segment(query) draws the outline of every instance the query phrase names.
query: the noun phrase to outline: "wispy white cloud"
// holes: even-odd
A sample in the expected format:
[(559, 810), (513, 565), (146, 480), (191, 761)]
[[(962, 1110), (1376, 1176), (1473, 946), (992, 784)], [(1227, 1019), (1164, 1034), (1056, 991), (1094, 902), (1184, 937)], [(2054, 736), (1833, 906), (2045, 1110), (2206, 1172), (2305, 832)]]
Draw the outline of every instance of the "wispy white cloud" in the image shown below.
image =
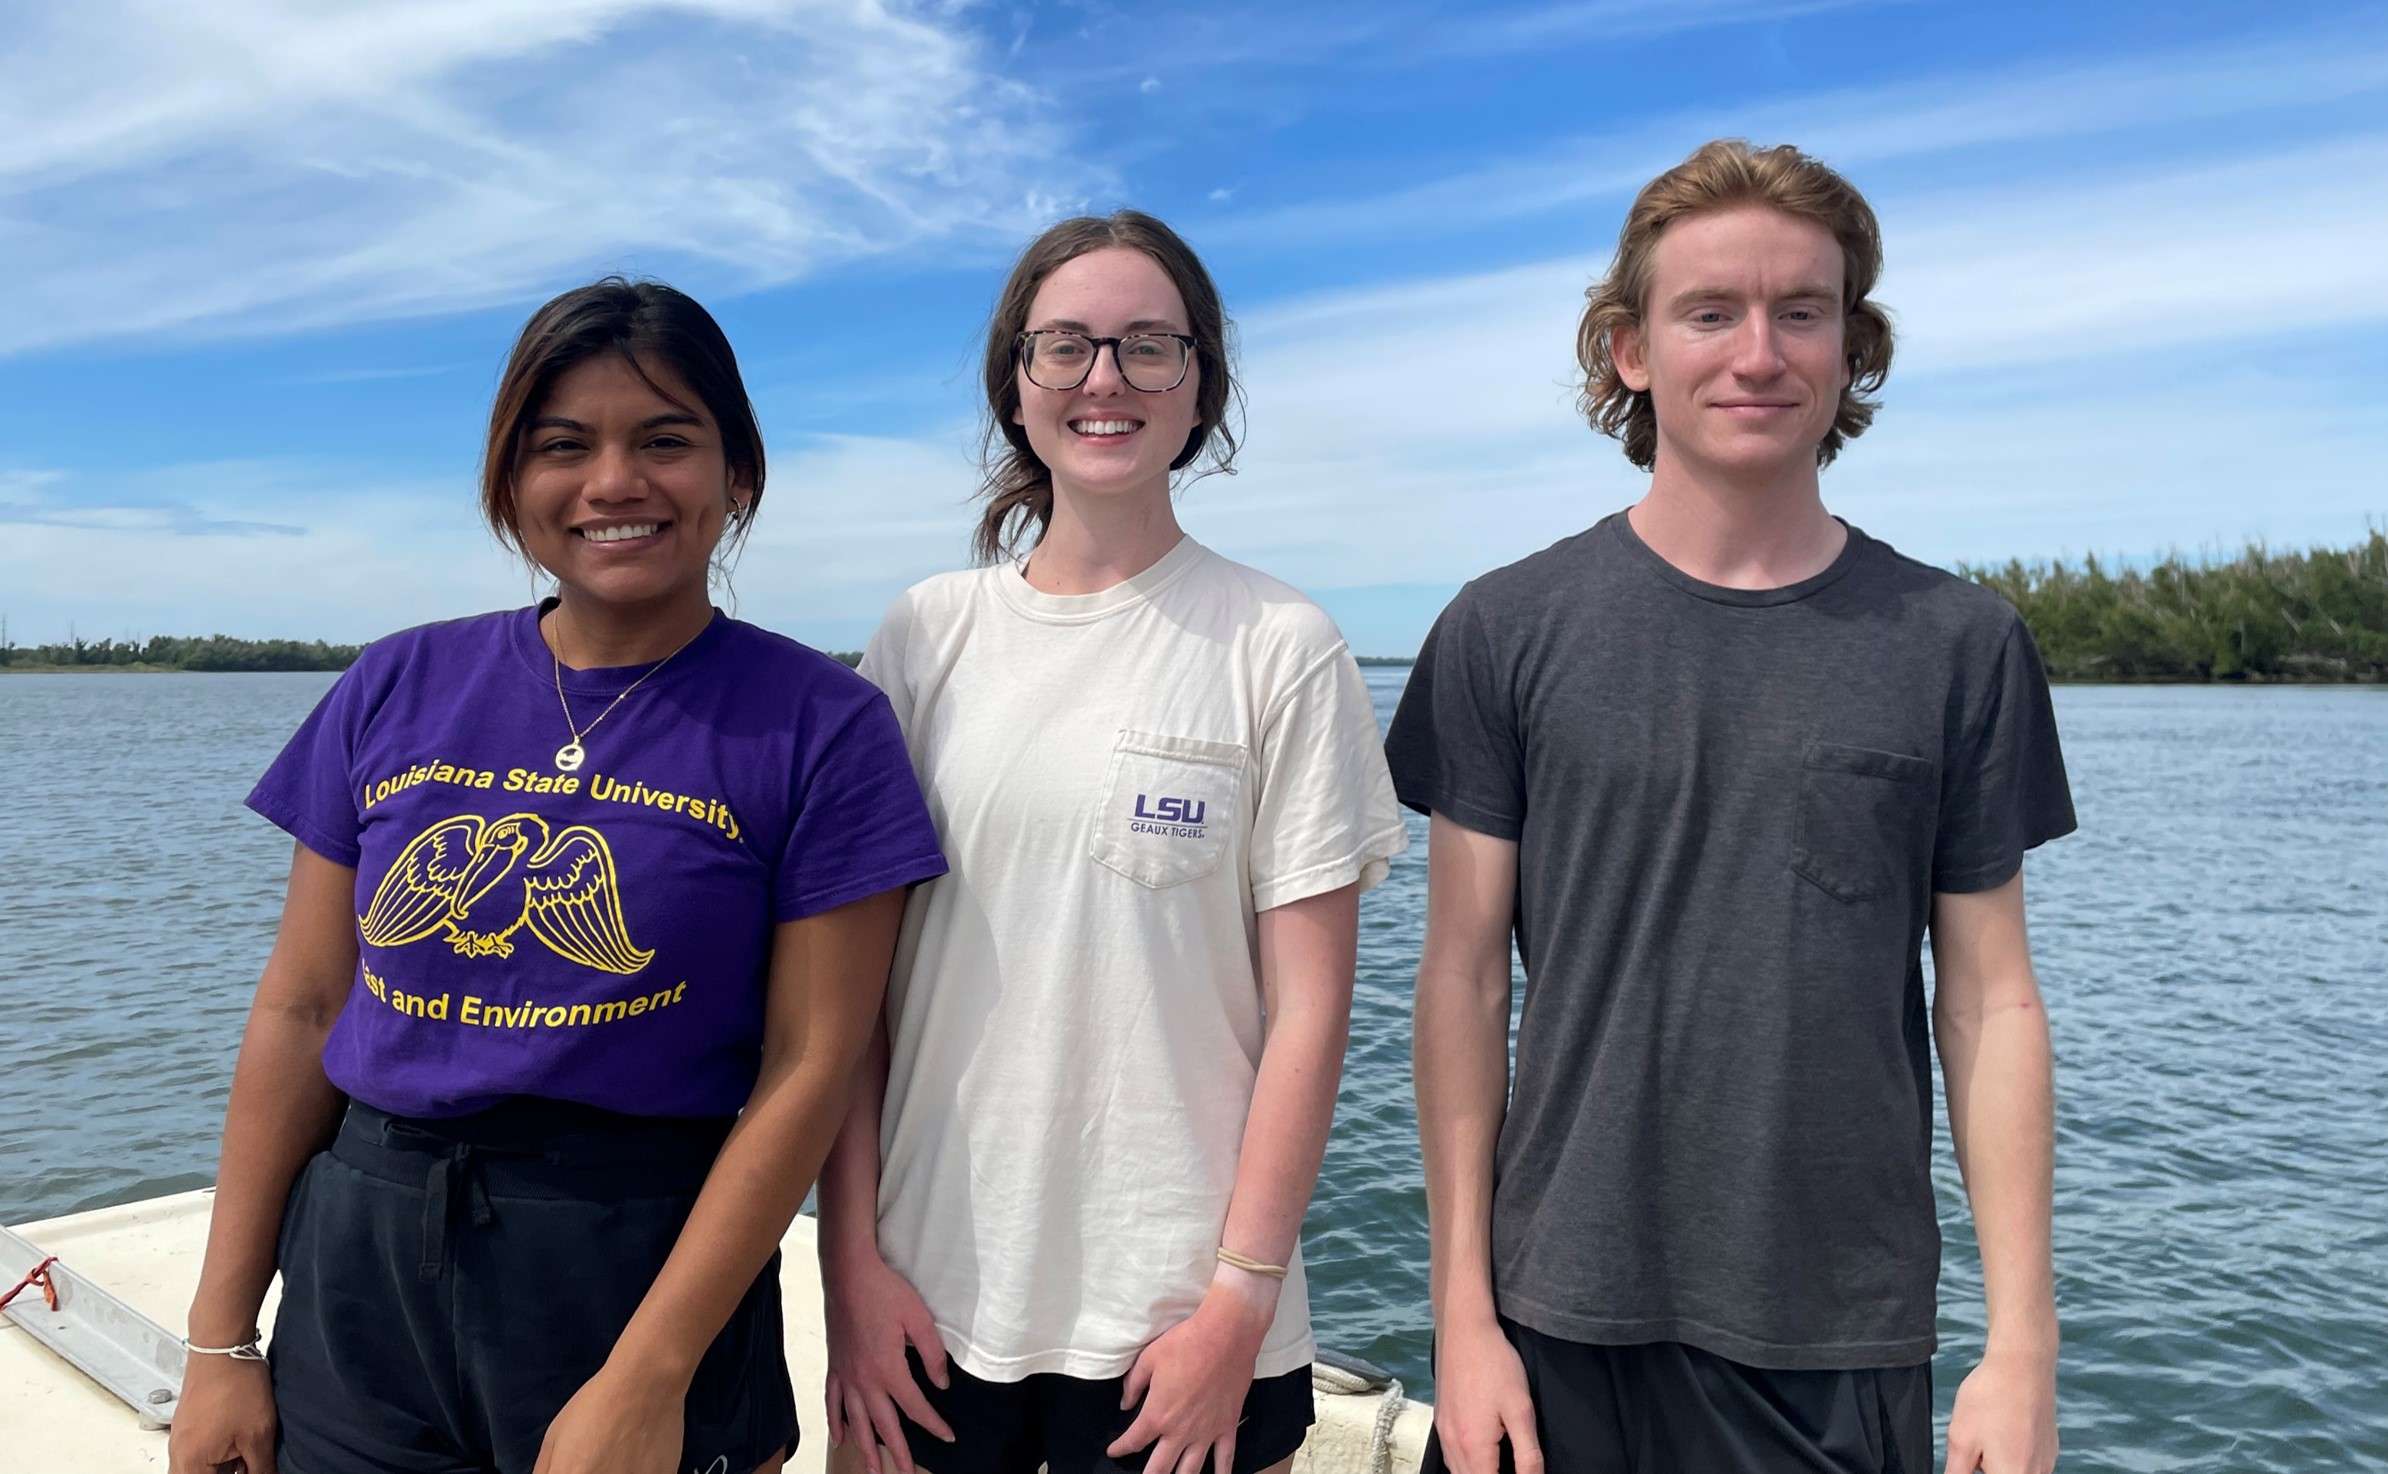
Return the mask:
[(1087, 178), (1060, 163), (1040, 100), (997, 75), (950, 7), (881, 0), (402, 0), (362, 7), (265, 0), (173, 5), (94, 0), (33, 11), (0, 57), (0, 248), (21, 276), (43, 283), (0, 324), (0, 353), (118, 333), (200, 328), (252, 331), (484, 305), (599, 267), (660, 257), (735, 286), (787, 281), (827, 263), (979, 229), (1017, 230)]
[(2123, 360), (2125, 373), (2085, 364), (2026, 394), (1999, 394), (1986, 374), (1941, 387), (1967, 390), (1893, 399), (1875, 428), (1827, 472), (1826, 495), (1835, 510), (1913, 555), (1944, 564), (2098, 554), (2134, 558), (2170, 551), (2234, 550), (2250, 538), (2284, 546), (2344, 544), (2388, 519), (2388, 457), (2376, 408), (2338, 393), (2323, 375), (2284, 372), (2266, 356), (2219, 355), (2205, 372), (2166, 374), (2146, 360)]
[(1914, 0), (1565, 0), (1506, 12), (1475, 13), (1438, 36), (1439, 50), (1490, 53), (1540, 48), (1590, 40), (1608, 43), (1739, 24), (1787, 20), (1826, 11), (1910, 2)]
[(1222, 241), (1339, 240), (1397, 231), (1438, 233), (1612, 200), (1618, 203), (1705, 138), (1742, 135), (1764, 144), (1788, 141), (1851, 172), (1979, 148), (2091, 137), (2128, 130), (2156, 130), (2283, 109), (2388, 98), (2388, 29), (2375, 26), (2320, 29), (2255, 45), (2161, 53), (2053, 71), (2036, 67), (1989, 74), (1966, 74), (1682, 111), (1622, 131), (1549, 143), (1527, 155), (1372, 196), (1318, 201), (1220, 222), (1207, 235)]
[[(0, 608), (22, 641), (62, 638), (69, 628), (362, 640), (415, 623), (524, 602), (535, 586), (523, 563), (495, 545), (480, 520), (473, 487), (463, 481), (363, 483), (355, 466), (252, 460), (176, 466), (125, 477), (98, 478), (48, 470), (0, 471)], [(957, 425), (912, 438), (831, 437), (780, 448), (756, 530), (720, 597), (746, 617), (841, 648), (855, 648), (895, 593), (915, 580), (965, 562), (974, 476), (967, 454), (968, 426)]]
[(332, 385), (382, 382), (437, 377), (459, 371), (462, 366), (454, 363), (440, 365), (371, 367), (328, 370), (292, 375), (284, 382), (302, 385)]
[(1880, 294), (1902, 318), (1902, 373), (1970, 371), (2061, 359), (2230, 342), (2388, 319), (2388, 134), (2339, 140), (2212, 166), (2183, 168), (1894, 200), (1883, 208), (1890, 263)]
[(57, 508), (0, 500), (0, 525), (71, 528), (103, 532), (161, 533), (179, 536), (304, 536), (305, 528), (290, 524), (211, 516), (186, 504), (144, 505), (83, 505)]
[[(12, 631), (23, 644), (65, 637), (67, 629), (359, 640), (397, 627), (523, 600), (531, 586), (520, 565), (501, 553), (477, 523), (470, 488), (401, 483), (358, 485), (353, 468), (262, 462), (179, 465), (101, 484), (68, 474), (19, 475), (17, 492), (0, 479), (0, 588)], [(29, 515), (8, 516), (8, 503)]]
[[(1708, 131), (1794, 138), (1858, 170), (1884, 214), (1902, 345), (1881, 421), (1827, 476), (1831, 504), (1910, 551), (1934, 560), (2347, 536), (2388, 511), (2376, 408), (2302, 354), (2388, 321), (2377, 243), (2388, 238), (2388, 136), (2364, 106), (2322, 116), (2333, 99), (2388, 97), (2388, 36), (2313, 42), (1815, 98), (1667, 125), (1388, 199), (1246, 224), (1276, 234), (1427, 225), (1440, 212), (1496, 217), (1627, 190)], [(227, 13), (315, 36), (284, 76), (194, 82), (153, 56), (144, 75), (199, 89), (25, 102), (0, 59), (0, 251), (36, 238), (45, 290), (0, 346), (147, 327), (429, 310), (633, 250), (675, 250), (742, 282), (801, 272), (816, 260), (977, 228), (1027, 199), (1036, 107), (994, 80), (942, 14), (772, 0), (400, 6), (463, 37), (384, 59), (319, 13), (239, 0)], [(1205, 541), (1309, 587), (1444, 586), (1560, 537), (1638, 495), (1642, 479), (1573, 412), (1572, 328), (1605, 241), (1578, 255), (1264, 304), (1243, 314), (1251, 414), (1242, 474), (1190, 487), (1181, 514)], [(134, 487), (0, 469), (0, 583), (17, 623), (356, 637), (525, 597), (529, 582), (477, 527), (468, 486), (378, 485), (347, 467), (177, 467)], [(757, 385), (774, 446), (771, 500), (734, 581), (740, 612), (831, 646), (853, 647), (902, 585), (965, 560), (973, 476), (968, 426), (795, 441), (778, 420), (818, 425), (819, 385), (800, 414)], [(2267, 125), (2159, 148), (2047, 150), (2035, 165), (1967, 184), (1949, 162), (1993, 159), (1981, 146), (2246, 115)], [(922, 129), (822, 85), (753, 113), (773, 79), (824, 74), (840, 44), (878, 59), (938, 122)], [(90, 246), (108, 228), (155, 219), (196, 239), (188, 256), (137, 229), (113, 256)], [(638, 170), (664, 136), (695, 165), (656, 184)], [(292, 209), (300, 196), (333, 202), (323, 223)], [(1376, 647), (1408, 642), (1387, 614)], [(957, 121), (984, 107), (988, 140)], [(102, 202), (93, 179), (135, 192)], [(74, 208), (28, 213), (52, 192)]]
[(1593, 43), (1606, 46), (1738, 25), (1783, 21), (1827, 11), (1911, 4), (1916, 0), (1559, 0), (1555, 3), (1500, 4), (1443, 0), (1315, 0), (1304, 5), (1221, 3), (1172, 9), (1131, 0), (1075, 0), (1063, 25), (1024, 22), (1013, 50), (1027, 50), (1032, 41), (1049, 54), (1067, 58), (1072, 78), (1151, 91), (1162, 74), (1226, 82), (1225, 95), (1196, 96), (1190, 106), (1243, 106), (1251, 99), (1236, 86), (1257, 74), (1276, 77), (1340, 66), (1383, 72), (1451, 66), (1455, 62)]
[(970, 499), (977, 485), (972, 428), (959, 422), (909, 437), (831, 436), (815, 438), (775, 458), (767, 505), (739, 562), (734, 579), (741, 608), (791, 629), (817, 628), (825, 621), (875, 620), (895, 594), (914, 581), (967, 562), (969, 532), (976, 514)]
[[(1893, 197), (1881, 202), (1894, 267), (1883, 293), (1897, 311), (1902, 345), (1878, 426), (1827, 475), (1828, 498), (1923, 556), (1944, 559), (2350, 534), (2388, 508), (2378, 416), (2322, 368), (2302, 369), (2296, 335), (2375, 331), (2388, 317), (2388, 282), (2376, 265), (2388, 218), (2388, 141), (2354, 137), (2212, 166)], [(1606, 262), (1583, 255), (1504, 270), (1327, 295), (1251, 313), (1244, 324), (1252, 418), (1243, 475), (1201, 485), (1186, 500), (1188, 525), (1292, 579), (1315, 586), (1451, 581), (1541, 546), (1637, 496), (1643, 480), (1574, 414), (1572, 340), (1584, 288)]]
[[(2388, 313), (2363, 243), (2388, 238), (2388, 203), (2338, 183), (2382, 176), (2388, 145), (2353, 138), (2216, 168), (1885, 199), (1903, 343), (1880, 422), (1827, 476), (1828, 501), (1881, 536), (1934, 560), (2349, 536), (2388, 511), (2377, 410), (2289, 345), (2336, 327), (2370, 332)], [(1637, 496), (1643, 481), (1573, 410), (1572, 330), (1596, 257), (1267, 304), (1243, 319), (1250, 415), (1241, 474), (1197, 482), (1180, 501), (1186, 525), (1213, 545), (1311, 588), (1452, 583), (1563, 536)], [(95, 626), (149, 609), (159, 630), (222, 623), (238, 632), (358, 635), (524, 597), (528, 584), (474, 521), (469, 486), (346, 491), (341, 468), (183, 468), (130, 487), (81, 488), (54, 474), (0, 476), (0, 506), (117, 507), (115, 524), (55, 515), (16, 519), (0, 543), (0, 577), (23, 629), (39, 611)], [(971, 427), (957, 422), (911, 436), (828, 436), (779, 445), (768, 504), (733, 585), (742, 614), (850, 649), (903, 585), (964, 561), (972, 510)], [(232, 536), (237, 523), (301, 526), (297, 537)], [(1379, 647), (1398, 650), (1409, 634), (1389, 615), (1375, 622)], [(1419, 595), (1417, 630), (1435, 610)]]

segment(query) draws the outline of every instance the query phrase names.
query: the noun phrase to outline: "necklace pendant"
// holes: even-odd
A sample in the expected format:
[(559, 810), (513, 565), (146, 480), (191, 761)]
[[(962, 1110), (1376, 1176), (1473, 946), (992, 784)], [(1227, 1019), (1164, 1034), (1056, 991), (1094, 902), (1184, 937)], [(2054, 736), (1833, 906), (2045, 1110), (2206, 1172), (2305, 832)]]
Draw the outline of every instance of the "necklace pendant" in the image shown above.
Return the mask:
[(571, 773), (578, 771), (585, 761), (585, 749), (577, 739), (557, 750), (553, 757), (554, 765), (560, 772)]

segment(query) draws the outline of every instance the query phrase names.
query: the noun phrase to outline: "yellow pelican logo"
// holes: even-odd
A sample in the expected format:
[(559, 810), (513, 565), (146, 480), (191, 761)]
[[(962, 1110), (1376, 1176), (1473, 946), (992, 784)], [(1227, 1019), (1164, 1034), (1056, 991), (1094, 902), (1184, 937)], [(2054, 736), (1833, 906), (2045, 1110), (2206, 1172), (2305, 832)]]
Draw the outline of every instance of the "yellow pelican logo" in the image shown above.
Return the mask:
[(512, 956), (512, 935), (523, 927), (554, 952), (590, 968), (622, 975), (637, 973), (655, 954), (634, 946), (623, 918), (615, 862), (601, 833), (579, 824), (554, 833), (539, 815), (517, 812), (492, 821), (467, 813), (436, 823), (410, 842), (379, 884), (366, 914), (359, 918), (362, 940), (377, 947), (399, 947), (442, 933), (459, 957)]

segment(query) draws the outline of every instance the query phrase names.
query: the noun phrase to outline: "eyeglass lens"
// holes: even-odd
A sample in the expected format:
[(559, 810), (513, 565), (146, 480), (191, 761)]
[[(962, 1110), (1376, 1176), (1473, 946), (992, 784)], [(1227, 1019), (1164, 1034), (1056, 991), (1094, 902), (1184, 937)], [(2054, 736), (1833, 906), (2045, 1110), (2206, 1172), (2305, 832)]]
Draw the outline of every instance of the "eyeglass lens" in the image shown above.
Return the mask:
[[(1024, 362), (1029, 379), (1040, 387), (1059, 390), (1077, 388), (1089, 376), (1099, 347), (1094, 341), (1074, 333), (1045, 332), (1028, 336)], [(1133, 387), (1146, 392), (1167, 391), (1183, 380), (1187, 366), (1187, 347), (1174, 336), (1143, 334), (1119, 338), (1114, 351), (1121, 376)]]

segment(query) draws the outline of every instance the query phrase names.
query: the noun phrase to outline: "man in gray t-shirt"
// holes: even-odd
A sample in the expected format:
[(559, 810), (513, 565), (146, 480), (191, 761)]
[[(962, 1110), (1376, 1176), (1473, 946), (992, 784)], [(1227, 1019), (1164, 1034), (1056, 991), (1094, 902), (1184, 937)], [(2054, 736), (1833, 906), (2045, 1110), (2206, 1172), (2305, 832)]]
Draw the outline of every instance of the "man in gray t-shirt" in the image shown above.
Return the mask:
[[(1417, 1074), (1435, 1245), (1439, 1464), (1489, 1474), (1503, 1439), (1525, 1470), (1929, 1469), (1938, 1234), (1929, 1166), (1934, 1033), (1984, 1256), (1991, 1346), (1958, 1398), (1951, 1466), (2040, 1474), (2053, 1464), (2055, 1323), (2048, 1242), (2052, 1136), (2047, 1035), (2023, 926), (2022, 854), (2074, 825), (2044, 674), (2022, 620), (1996, 595), (1900, 555), (1824, 511), (1816, 471), (1868, 422), (1889, 355), (1888, 321), (1866, 298), (1881, 264), (1872, 215), (1848, 183), (1797, 152), (1712, 143), (1643, 191), (1584, 321), (1587, 405), (1653, 479), (1639, 505), (1463, 589), (1422, 649), (1387, 743), (1400, 798), (1431, 813), (1430, 918), (1418, 989)], [(1512, 935), (1528, 972), (1513, 1092), (1503, 1093)], [(1929, 932), (1938, 984), (1928, 1009), (1920, 953)]]

